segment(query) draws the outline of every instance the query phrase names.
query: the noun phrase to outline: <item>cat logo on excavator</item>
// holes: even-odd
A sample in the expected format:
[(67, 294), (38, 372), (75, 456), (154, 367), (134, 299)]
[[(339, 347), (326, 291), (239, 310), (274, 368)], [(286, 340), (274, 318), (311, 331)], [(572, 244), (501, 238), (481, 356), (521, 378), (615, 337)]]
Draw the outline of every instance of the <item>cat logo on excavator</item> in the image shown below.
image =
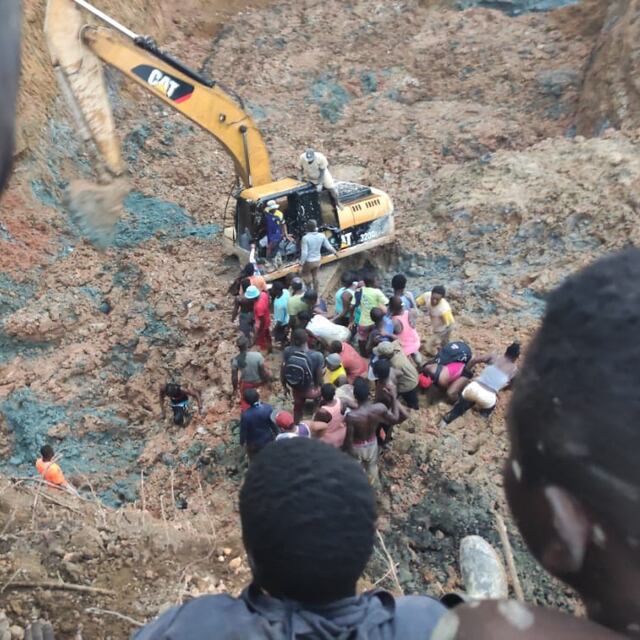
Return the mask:
[(145, 81), (160, 93), (175, 102), (180, 103), (185, 101), (191, 97), (194, 89), (193, 85), (187, 83), (157, 68), (147, 65), (139, 65), (132, 69), (134, 74)]

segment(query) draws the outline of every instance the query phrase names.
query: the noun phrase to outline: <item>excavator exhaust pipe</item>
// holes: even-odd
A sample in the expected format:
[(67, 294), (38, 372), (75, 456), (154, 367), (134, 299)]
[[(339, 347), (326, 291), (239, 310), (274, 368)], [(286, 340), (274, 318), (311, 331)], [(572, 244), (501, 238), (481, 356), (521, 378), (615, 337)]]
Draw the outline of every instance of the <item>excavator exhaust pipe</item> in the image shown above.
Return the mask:
[(123, 214), (123, 199), (129, 190), (123, 176), (124, 166), (100, 59), (82, 42), (82, 33), (85, 23), (73, 0), (48, 0), (45, 22), (46, 39), (63, 97), (68, 105), (78, 131), (86, 145), (96, 147), (100, 159), (94, 162), (99, 184), (95, 184), (85, 180), (72, 181), (65, 196), (65, 205), (80, 231), (95, 245), (100, 248), (106, 247), (112, 242), (117, 221)]

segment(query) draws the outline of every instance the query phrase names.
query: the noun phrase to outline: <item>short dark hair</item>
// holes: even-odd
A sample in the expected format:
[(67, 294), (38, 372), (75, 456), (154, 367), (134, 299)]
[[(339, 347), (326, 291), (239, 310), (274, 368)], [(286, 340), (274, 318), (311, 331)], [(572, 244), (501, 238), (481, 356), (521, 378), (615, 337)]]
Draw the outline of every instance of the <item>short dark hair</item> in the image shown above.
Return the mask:
[(373, 363), (372, 367), (374, 375), (379, 379), (383, 381), (388, 379), (390, 375), (391, 369), (391, 365), (390, 360), (384, 358), (380, 358)]
[(626, 536), (640, 537), (640, 511), (637, 504), (640, 487), (638, 460), (640, 452), (640, 395), (637, 391), (637, 374), (640, 357), (640, 249), (631, 249), (600, 260), (567, 280), (549, 296), (542, 324), (528, 350), (520, 378), (516, 382), (508, 418), (513, 458), (518, 460), (522, 471), (522, 481), (532, 486), (553, 484), (570, 492), (597, 516)]
[(291, 289), (294, 291), (298, 291), (302, 290), (303, 286), (303, 284), (302, 280), (299, 280), (294, 278), (291, 283)]
[(407, 284), (407, 277), (403, 274), (395, 274), (392, 279), (391, 284), (394, 291), (400, 291), (405, 289)]
[(369, 385), (367, 380), (362, 377), (357, 377), (354, 381), (353, 388), (354, 398), (359, 402), (363, 402), (367, 400), (369, 396)]
[(237, 347), (242, 350), (243, 349), (248, 349), (250, 344), (250, 342), (248, 338), (244, 335), (241, 335), (237, 338), (236, 343)]
[(378, 307), (374, 307), (371, 311), (370, 313), (370, 317), (373, 322), (377, 325), (379, 323), (384, 319), (385, 313), (383, 310)]
[(308, 334), (306, 330), (302, 328), (298, 328), (293, 331), (292, 336), (292, 343), (294, 346), (301, 347), (308, 343)]
[(174, 382), (169, 383), (165, 384), (164, 393), (171, 398), (171, 397), (175, 397), (179, 395), (182, 390), (180, 385)]
[(343, 347), (342, 342), (338, 341), (339, 340), (335, 340), (330, 343), (329, 349), (330, 353), (342, 353)]
[(276, 298), (280, 296), (284, 289), (284, 287), (281, 281), (274, 281), (271, 287), (271, 292), (272, 298)]
[(308, 220), (305, 225), (306, 230), (310, 232), (318, 230), (318, 226), (316, 221), (312, 219)]
[(520, 355), (521, 348), (519, 342), (515, 342), (508, 346), (505, 352), (505, 356), (514, 361), (518, 359)]
[(318, 294), (315, 290), (309, 289), (308, 288), (303, 295), (303, 299), (314, 303), (317, 302), (318, 298)]
[(53, 459), (54, 455), (54, 450), (52, 446), (48, 444), (46, 444), (41, 447), (40, 452), (42, 458), (45, 463)]
[(252, 559), (254, 583), (276, 598), (285, 598), (307, 604), (324, 604), (355, 595), (355, 584), (364, 570), (373, 549), (376, 517), (376, 506), (374, 493), (358, 463), (336, 449), (320, 441), (304, 438), (294, 438), (266, 446), (251, 464), (240, 492), (239, 504), (244, 546)]
[(322, 398), (326, 401), (330, 401), (335, 398), (336, 388), (333, 384), (327, 383), (322, 385), (321, 390), (321, 394)]
[(446, 290), (444, 286), (440, 285), (437, 285), (432, 288), (431, 294), (435, 294), (440, 295), (444, 298), (446, 294)]
[(252, 388), (248, 388), (243, 393), (243, 398), (246, 403), (252, 406), (260, 400), (260, 396), (257, 390)]
[(246, 290), (251, 286), (251, 281), (249, 277), (246, 277), (241, 280), (241, 287), (246, 294)]
[(391, 311), (402, 311), (404, 302), (400, 296), (395, 296), (395, 295), (390, 298), (389, 305), (389, 307)]
[(377, 280), (376, 275), (374, 271), (366, 271), (363, 275), (363, 280), (365, 285), (369, 287), (371, 287), (375, 286)]
[(248, 263), (246, 264), (245, 264), (241, 272), (241, 278), (244, 278), (252, 276), (255, 274), (255, 265), (252, 263)]

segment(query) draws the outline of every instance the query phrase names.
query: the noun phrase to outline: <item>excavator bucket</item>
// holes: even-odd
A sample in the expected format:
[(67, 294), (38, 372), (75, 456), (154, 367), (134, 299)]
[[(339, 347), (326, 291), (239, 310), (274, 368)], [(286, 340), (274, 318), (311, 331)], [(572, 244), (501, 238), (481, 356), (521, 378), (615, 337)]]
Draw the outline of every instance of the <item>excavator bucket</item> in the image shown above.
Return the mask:
[(69, 212), (80, 229), (95, 246), (103, 247), (109, 244), (113, 235), (115, 223), (123, 214), (122, 201), (128, 190), (125, 180), (121, 178), (124, 168), (113, 116), (109, 101), (101, 61), (82, 43), (82, 30), (86, 23), (73, 0), (48, 0), (45, 22), (45, 33), (54, 68), (62, 93), (69, 107), (77, 129), (86, 145), (94, 144), (98, 154), (95, 165), (99, 185), (83, 180), (72, 181), (65, 199)]

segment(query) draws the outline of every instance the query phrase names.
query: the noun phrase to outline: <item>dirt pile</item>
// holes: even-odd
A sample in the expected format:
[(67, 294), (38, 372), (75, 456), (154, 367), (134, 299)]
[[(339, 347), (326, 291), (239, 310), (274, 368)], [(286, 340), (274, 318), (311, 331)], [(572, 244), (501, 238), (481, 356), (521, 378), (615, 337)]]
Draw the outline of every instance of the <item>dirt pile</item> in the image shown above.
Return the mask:
[(640, 28), (637, 20), (640, 4), (637, 0), (616, 0), (609, 3), (601, 33), (588, 65), (581, 95), (578, 116), (579, 128), (587, 135), (595, 135), (610, 126), (627, 130), (637, 129), (640, 125), (640, 68), (638, 51), (640, 47)]
[[(105, 0), (100, 6), (139, 32), (152, 32), (173, 54), (241, 93), (266, 137), (277, 177), (291, 174), (300, 151), (311, 144), (327, 153), (338, 175), (351, 176), (385, 189), (395, 199), (399, 245), (372, 258), (386, 277), (404, 270), (414, 291), (445, 283), (459, 323), (458, 333), (481, 354), (498, 349), (516, 337), (526, 342), (534, 330), (548, 287), (592, 256), (636, 240), (638, 148), (632, 132), (612, 133), (589, 141), (574, 135), (584, 69), (599, 33), (598, 21), (581, 6), (515, 17), (483, 8), (453, 11), (451, 3), (318, 0), (247, 3), (164, 2), (152, 13), (144, 0), (127, 3)], [(124, 203), (128, 215), (117, 224), (114, 246), (101, 254), (81, 240), (62, 207), (62, 194), (70, 179), (92, 177), (92, 168), (52, 84), (41, 43), (42, 5), (27, 4), (25, 68), (34, 81), (25, 85), (21, 110), (23, 149), (10, 188), (0, 204), (0, 422), (3, 474), (30, 475), (35, 451), (47, 440), (55, 443), (70, 479), (113, 506), (134, 503), (183, 528), (187, 548), (193, 528), (209, 531), (204, 504), (214, 517), (219, 546), (232, 547), (231, 560), (240, 555), (235, 498), (244, 468), (238, 441), (238, 406), (230, 396), (229, 366), (235, 335), (226, 290), (238, 267), (224, 258), (219, 236), (231, 213), (232, 163), (214, 141), (113, 72), (107, 76), (133, 190)], [(490, 426), (471, 415), (437, 438), (426, 433), (447, 407), (442, 404), (425, 409), (405, 428), (383, 462), (381, 529), (401, 567), (406, 591), (434, 593), (460, 584), (454, 562), (460, 537), (477, 532), (496, 542), (490, 507), (503, 504), (500, 474), (505, 447), (504, 396)], [(99, 601), (138, 619), (153, 615), (163, 603), (176, 597), (182, 560), (159, 551), (153, 579), (124, 564), (123, 593), (138, 578), (128, 602)], [(202, 389), (207, 414), (180, 431), (159, 418), (158, 386), (174, 377)], [(44, 595), (23, 593), (23, 612), (7, 611), (12, 623), (24, 624), (32, 606), (64, 618), (66, 638), (86, 616), (72, 597), (55, 613)], [(566, 594), (539, 574), (519, 541), (515, 549), (533, 599), (566, 605)], [(12, 526), (0, 552), (0, 561), (13, 572), (23, 565), (10, 555), (17, 546), (43, 548), (41, 527), (30, 527), (23, 542)], [(110, 532), (78, 580), (120, 586), (115, 574), (101, 583), (98, 568), (110, 565)], [(39, 578), (65, 575), (64, 554), (80, 551), (69, 544), (64, 521), (61, 556), (40, 561)], [(105, 515), (111, 529), (139, 527), (139, 518), (126, 510)], [(29, 497), (13, 493), (0, 532), (15, 505), (31, 519)], [(212, 558), (213, 585), (237, 586), (247, 577), (241, 568), (237, 582), (217, 572)], [(367, 574), (373, 583), (387, 572), (378, 551)], [(92, 528), (100, 510), (75, 514)], [(285, 405), (275, 385), (273, 404)]]

